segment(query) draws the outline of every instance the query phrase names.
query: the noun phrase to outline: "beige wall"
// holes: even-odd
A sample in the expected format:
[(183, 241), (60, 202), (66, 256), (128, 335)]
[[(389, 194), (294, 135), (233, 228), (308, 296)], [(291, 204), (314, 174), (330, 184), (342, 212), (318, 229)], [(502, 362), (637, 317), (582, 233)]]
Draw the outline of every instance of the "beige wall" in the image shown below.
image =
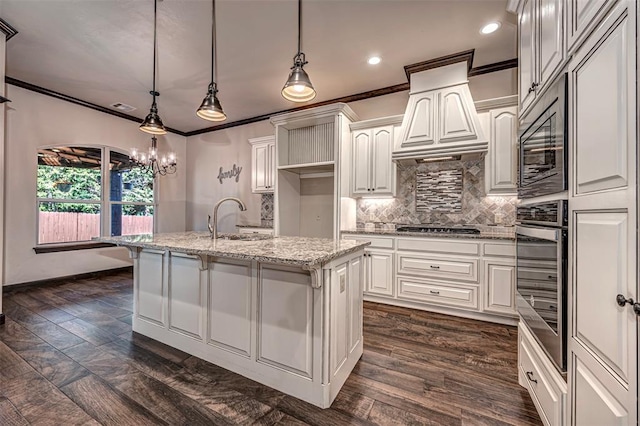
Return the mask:
[[(33, 248), (36, 243), (36, 201), (37, 151), (39, 147), (54, 145), (105, 145), (127, 150), (134, 146), (146, 150), (150, 143), (150, 138), (138, 130), (135, 123), (9, 85), (7, 95), (12, 101), (6, 109), (6, 116), (5, 233), (5, 284), (9, 285), (131, 265), (126, 249), (122, 248), (96, 249), (35, 255)], [(179, 164), (177, 174), (159, 178), (157, 224), (159, 232), (181, 231), (185, 229), (186, 148), (185, 137), (170, 134), (159, 137), (159, 149), (177, 152)]]

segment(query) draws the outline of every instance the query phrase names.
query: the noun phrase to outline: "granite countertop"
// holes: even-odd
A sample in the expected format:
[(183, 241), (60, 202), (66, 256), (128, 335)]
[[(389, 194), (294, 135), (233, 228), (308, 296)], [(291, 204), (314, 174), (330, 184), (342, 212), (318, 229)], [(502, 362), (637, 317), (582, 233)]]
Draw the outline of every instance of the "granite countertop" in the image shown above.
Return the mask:
[(426, 238), (444, 238), (467, 239), (485, 239), (515, 241), (515, 227), (478, 226), (468, 226), (480, 230), (480, 234), (455, 234), (411, 232), (400, 232), (394, 229), (372, 229), (358, 228), (350, 230), (342, 230), (341, 233), (346, 234), (359, 234), (370, 235), (393, 236), (414, 236)]
[(253, 224), (237, 224), (236, 227), (241, 228), (258, 228), (269, 229), (273, 229), (273, 225)]
[[(113, 237), (101, 237), (94, 240), (124, 246), (175, 251), (189, 254), (213, 256), (297, 266), (308, 269), (324, 264), (336, 258), (362, 249), (370, 243), (357, 241), (296, 237), (280, 237), (268, 238), (254, 241), (246, 240), (212, 240), (208, 232), (184, 232), (182, 233), (148, 234)], [(229, 234), (220, 234), (221, 237)]]

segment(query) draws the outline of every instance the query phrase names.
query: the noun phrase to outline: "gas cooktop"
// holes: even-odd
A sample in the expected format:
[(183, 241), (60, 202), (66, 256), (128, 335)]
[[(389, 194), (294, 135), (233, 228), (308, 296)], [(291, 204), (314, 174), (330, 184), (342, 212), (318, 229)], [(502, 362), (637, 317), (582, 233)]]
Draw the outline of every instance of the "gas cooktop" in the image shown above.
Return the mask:
[(475, 228), (453, 227), (441, 227), (429, 225), (411, 225), (409, 226), (401, 226), (396, 228), (396, 232), (413, 232), (426, 233), (449, 234), (480, 234), (480, 230)]

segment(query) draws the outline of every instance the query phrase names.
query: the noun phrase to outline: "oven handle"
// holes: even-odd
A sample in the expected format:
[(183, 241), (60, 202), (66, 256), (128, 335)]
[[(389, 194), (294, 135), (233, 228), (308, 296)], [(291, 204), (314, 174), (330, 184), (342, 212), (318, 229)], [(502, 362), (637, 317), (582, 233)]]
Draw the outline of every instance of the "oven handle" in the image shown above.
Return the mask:
[(560, 230), (556, 229), (545, 229), (529, 227), (521, 226), (516, 226), (516, 234), (517, 234), (534, 238), (542, 239), (551, 241), (560, 242), (561, 234)]

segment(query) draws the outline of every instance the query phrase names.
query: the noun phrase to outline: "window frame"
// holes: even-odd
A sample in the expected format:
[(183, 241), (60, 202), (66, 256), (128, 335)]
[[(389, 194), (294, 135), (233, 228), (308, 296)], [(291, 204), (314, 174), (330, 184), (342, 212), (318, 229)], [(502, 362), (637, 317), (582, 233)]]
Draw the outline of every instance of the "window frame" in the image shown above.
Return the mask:
[[(156, 175), (153, 179), (153, 203), (139, 202), (111, 201), (110, 190), (111, 177), (109, 168), (111, 157), (111, 150), (129, 156), (125, 149), (106, 145), (86, 144), (57, 144), (37, 147), (37, 150), (58, 148), (62, 146), (82, 148), (98, 148), (101, 152), (101, 165), (100, 169), (101, 177), (100, 200), (92, 200), (56, 199), (38, 197), (36, 188), (35, 206), (36, 214), (35, 241), (34, 252), (42, 253), (77, 250), (105, 247), (105, 243), (98, 242), (91, 240), (48, 243), (39, 243), (40, 220), (40, 202), (85, 204), (97, 204), (100, 208), (100, 237), (111, 237), (111, 208), (113, 204), (128, 205), (141, 205), (153, 207), (153, 233), (157, 233), (158, 216), (159, 212), (158, 193), (158, 179)], [(38, 178), (36, 172), (36, 187), (37, 189)]]

